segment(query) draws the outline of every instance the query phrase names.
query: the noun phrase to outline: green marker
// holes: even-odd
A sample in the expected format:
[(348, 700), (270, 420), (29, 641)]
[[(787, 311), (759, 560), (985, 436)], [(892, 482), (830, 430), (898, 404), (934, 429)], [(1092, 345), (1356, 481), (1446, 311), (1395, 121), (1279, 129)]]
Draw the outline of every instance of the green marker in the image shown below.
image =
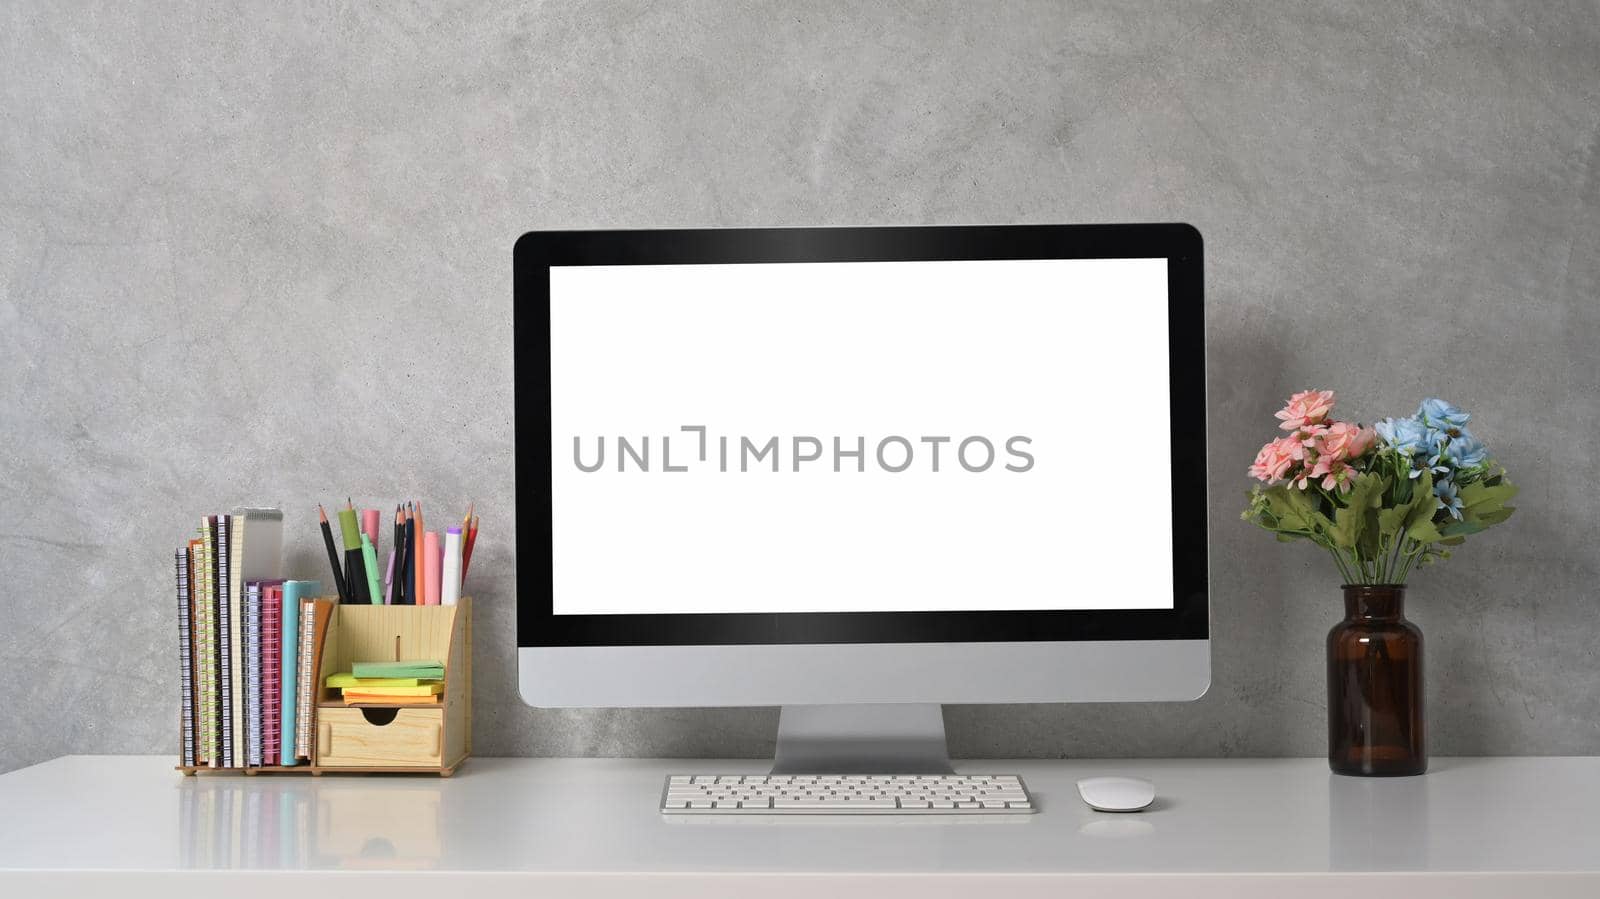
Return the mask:
[(360, 533), (362, 555), (366, 570), (366, 575), (371, 603), (375, 605), (382, 604), (383, 598), (379, 583), (378, 569), (375, 549), (367, 534)]

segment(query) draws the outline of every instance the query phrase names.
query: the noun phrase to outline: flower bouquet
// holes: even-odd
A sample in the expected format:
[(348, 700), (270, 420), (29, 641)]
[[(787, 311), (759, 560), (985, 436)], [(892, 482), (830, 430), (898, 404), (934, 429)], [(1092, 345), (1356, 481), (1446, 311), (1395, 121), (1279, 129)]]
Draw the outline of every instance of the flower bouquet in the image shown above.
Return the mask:
[(1440, 399), (1425, 399), (1411, 418), (1382, 420), (1372, 427), (1331, 419), (1335, 398), (1333, 391), (1317, 390), (1296, 393), (1276, 416), (1287, 434), (1263, 446), (1248, 472), (1263, 483), (1252, 488), (1244, 518), (1275, 534), (1280, 541), (1308, 540), (1329, 551), (1344, 580), (1345, 618), (1327, 634), (1329, 765), (1335, 773), (1368, 776), (1417, 775), (1426, 771), (1421, 630), (1404, 617), (1405, 580), (1413, 568), (1443, 559), (1469, 535), (1506, 520), (1515, 511), (1505, 503), (1517, 492), (1481, 442), (1465, 428), (1471, 415)]
[(1262, 446), (1248, 473), (1264, 483), (1252, 489), (1244, 518), (1276, 534), (1280, 541), (1308, 540), (1330, 552), (1346, 584), (1403, 584), (1414, 567), (1444, 559), (1465, 537), (1508, 519), (1515, 509), (1504, 504), (1517, 493), (1483, 443), (1466, 429), (1471, 415), (1440, 399), (1427, 398), (1411, 418), (1382, 420), (1372, 427), (1331, 419), (1336, 394), (1328, 389), (1297, 392), (1276, 415), (1287, 434)]

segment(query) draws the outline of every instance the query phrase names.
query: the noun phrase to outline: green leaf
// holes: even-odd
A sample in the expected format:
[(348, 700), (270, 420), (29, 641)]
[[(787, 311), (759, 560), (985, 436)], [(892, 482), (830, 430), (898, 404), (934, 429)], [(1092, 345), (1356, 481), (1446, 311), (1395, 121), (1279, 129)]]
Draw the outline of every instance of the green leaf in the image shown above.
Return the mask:
[(1488, 481), (1477, 482), (1463, 486), (1460, 490), (1459, 495), (1464, 511), (1471, 511), (1479, 516), (1503, 507), (1505, 503), (1515, 496), (1518, 491), (1514, 485), (1501, 479), (1498, 483), (1492, 484)]
[(1478, 522), (1486, 527), (1502, 522), (1509, 518), (1515, 511), (1515, 507), (1504, 507), (1489, 512), (1478, 514), (1476, 517)]
[(1414, 540), (1421, 544), (1426, 545), (1439, 542), (1443, 538), (1437, 525), (1429, 519), (1415, 523), (1409, 528), (1407, 533), (1408, 539)]
[(1394, 492), (1397, 498), (1404, 492), (1406, 499), (1393, 507), (1378, 510), (1378, 529), (1384, 541), (1391, 544), (1393, 540), (1398, 539), (1402, 529), (1411, 538), (1424, 542), (1423, 538), (1417, 535), (1418, 525), (1430, 521), (1437, 506), (1436, 500), (1432, 493), (1432, 478), (1430, 472), (1424, 472), (1415, 480), (1405, 477), (1401, 478), (1405, 483), (1404, 489), (1397, 487)]
[(1357, 476), (1352, 483), (1350, 491), (1342, 496), (1345, 506), (1335, 511), (1333, 528), (1328, 533), (1335, 546), (1346, 549), (1355, 549), (1359, 546), (1376, 545), (1376, 533), (1368, 539), (1369, 523), (1374, 527), (1378, 526), (1378, 521), (1367, 513), (1381, 504), (1383, 492), (1387, 485), (1386, 481), (1381, 475), (1366, 473)]
[(1516, 510), (1503, 504), (1517, 494), (1517, 487), (1499, 477), (1495, 483), (1483, 481), (1461, 486), (1458, 495), (1462, 504), (1462, 520), (1442, 527), (1440, 532), (1447, 535), (1476, 533), (1507, 519)]
[(1279, 523), (1287, 529), (1312, 533), (1324, 533), (1332, 527), (1332, 522), (1317, 509), (1315, 499), (1306, 492), (1283, 485), (1278, 485), (1263, 492), (1279, 519)]
[(1484, 530), (1486, 526), (1475, 521), (1463, 519), (1451, 521), (1438, 529), (1438, 533), (1443, 537), (1459, 537), (1476, 533)]
[[(1383, 553), (1378, 509), (1368, 507), (1363, 513), (1365, 520), (1361, 536), (1358, 541), (1358, 552), (1361, 559), (1370, 561), (1380, 558)], [(1377, 498), (1381, 503), (1381, 495)]]
[(1410, 511), (1409, 504), (1391, 508), (1386, 508), (1378, 511), (1378, 529), (1382, 537), (1388, 540), (1396, 538), (1405, 525), (1405, 520)]
[(1414, 486), (1412, 498), (1408, 506), (1408, 512), (1403, 524), (1408, 530), (1421, 522), (1430, 520), (1437, 507), (1437, 501), (1433, 494), (1433, 480), (1431, 472), (1425, 471), (1413, 482)]

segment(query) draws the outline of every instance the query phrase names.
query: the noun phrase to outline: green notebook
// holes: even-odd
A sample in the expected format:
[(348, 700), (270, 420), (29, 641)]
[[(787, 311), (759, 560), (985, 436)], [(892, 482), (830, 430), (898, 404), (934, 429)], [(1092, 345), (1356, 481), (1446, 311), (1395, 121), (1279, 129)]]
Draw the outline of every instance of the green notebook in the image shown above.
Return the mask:
[(438, 679), (444, 677), (444, 666), (442, 662), (427, 660), (413, 660), (409, 661), (354, 662), (352, 673), (357, 679), (372, 678), (403, 678)]

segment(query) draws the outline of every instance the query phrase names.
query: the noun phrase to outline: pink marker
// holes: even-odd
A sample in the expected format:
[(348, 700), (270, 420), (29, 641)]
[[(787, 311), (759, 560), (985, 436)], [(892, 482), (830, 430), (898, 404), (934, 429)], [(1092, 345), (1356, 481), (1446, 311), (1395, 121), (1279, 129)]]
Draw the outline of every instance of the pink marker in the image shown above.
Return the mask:
[(364, 509), (361, 513), (361, 531), (367, 535), (375, 550), (379, 545), (379, 511), (375, 509)]
[(439, 605), (441, 598), (441, 584), (440, 580), (442, 559), (438, 532), (430, 532), (425, 533), (423, 556), (422, 560), (424, 571), (424, 588), (423, 605)]

